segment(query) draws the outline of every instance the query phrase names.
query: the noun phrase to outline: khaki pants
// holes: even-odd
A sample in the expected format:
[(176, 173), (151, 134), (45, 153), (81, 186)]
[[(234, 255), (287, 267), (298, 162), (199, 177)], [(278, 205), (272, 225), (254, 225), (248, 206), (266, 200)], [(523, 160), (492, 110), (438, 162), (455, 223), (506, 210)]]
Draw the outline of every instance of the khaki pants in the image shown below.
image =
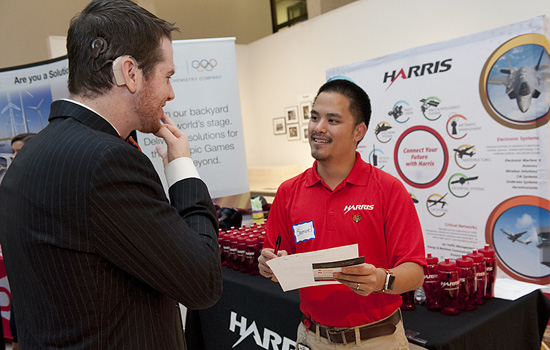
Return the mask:
[(409, 344), (405, 334), (402, 320), (401, 320), (396, 326), (396, 330), (393, 334), (369, 339), (365, 341), (361, 341), (359, 345), (355, 343), (341, 344), (330, 344), (327, 339), (311, 331), (307, 331), (303, 323), (301, 322), (298, 328), (297, 335), (296, 347), (298, 350), (298, 343), (304, 343), (305, 338), (305, 344), (312, 350), (325, 350), (344, 349), (365, 350), (369, 349), (380, 350), (409, 350)]

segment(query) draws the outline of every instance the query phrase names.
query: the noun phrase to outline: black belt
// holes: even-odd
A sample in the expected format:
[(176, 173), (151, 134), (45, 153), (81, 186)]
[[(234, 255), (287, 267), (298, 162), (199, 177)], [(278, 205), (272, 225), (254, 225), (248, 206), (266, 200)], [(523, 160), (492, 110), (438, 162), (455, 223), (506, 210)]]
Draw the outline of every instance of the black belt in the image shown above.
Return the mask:
[[(331, 343), (344, 343), (344, 344), (356, 342), (356, 336), (355, 327), (349, 328), (339, 328), (327, 327), (311, 320), (304, 315), (303, 315), (302, 320), (307, 329), (315, 333), (318, 326), (320, 336), (324, 337)], [(401, 314), (398, 310), (389, 317), (381, 322), (375, 324), (363, 326), (359, 328), (360, 338), (362, 340), (366, 340), (386, 335), (389, 335), (394, 333), (396, 329), (396, 325), (401, 321)], [(307, 323), (311, 323), (311, 327), (307, 327)]]

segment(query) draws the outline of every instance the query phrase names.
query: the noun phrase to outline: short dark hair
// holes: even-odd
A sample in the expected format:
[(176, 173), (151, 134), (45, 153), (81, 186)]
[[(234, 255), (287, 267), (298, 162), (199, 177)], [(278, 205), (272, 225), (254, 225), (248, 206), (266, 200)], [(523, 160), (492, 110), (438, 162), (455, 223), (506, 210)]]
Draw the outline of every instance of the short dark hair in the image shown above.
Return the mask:
[(74, 95), (83, 95), (87, 97), (97, 97), (110, 90), (113, 85), (112, 61), (123, 55), (129, 55), (135, 58), (146, 79), (150, 76), (156, 64), (163, 59), (160, 49), (161, 38), (165, 37), (171, 40), (173, 31), (180, 30), (173, 24), (161, 19), (129, 0), (92, 0), (83, 11), (72, 19), (67, 36), (67, 48), (69, 68), (68, 88), (70, 93)]
[(357, 125), (363, 121), (368, 128), (372, 111), (369, 96), (361, 87), (347, 79), (333, 79), (328, 81), (320, 87), (315, 99), (323, 92), (331, 92), (340, 94), (346, 97), (350, 100), (349, 107), (350, 112), (354, 117)]
[(11, 145), (16, 142), (19, 141), (23, 141), (21, 142), (25, 143), (34, 136), (37, 134), (35, 133), (22, 133), (13, 137), (11, 141)]

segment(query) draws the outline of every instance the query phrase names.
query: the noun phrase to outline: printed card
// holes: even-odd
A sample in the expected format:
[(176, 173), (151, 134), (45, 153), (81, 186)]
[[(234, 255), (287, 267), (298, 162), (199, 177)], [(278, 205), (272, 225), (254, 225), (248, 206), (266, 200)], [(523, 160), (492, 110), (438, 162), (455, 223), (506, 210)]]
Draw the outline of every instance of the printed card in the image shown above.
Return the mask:
[(362, 256), (360, 257), (344, 260), (330, 262), (316, 263), (312, 264), (314, 279), (316, 281), (334, 281), (333, 273), (342, 271), (342, 267), (358, 265), (364, 263), (366, 257)]

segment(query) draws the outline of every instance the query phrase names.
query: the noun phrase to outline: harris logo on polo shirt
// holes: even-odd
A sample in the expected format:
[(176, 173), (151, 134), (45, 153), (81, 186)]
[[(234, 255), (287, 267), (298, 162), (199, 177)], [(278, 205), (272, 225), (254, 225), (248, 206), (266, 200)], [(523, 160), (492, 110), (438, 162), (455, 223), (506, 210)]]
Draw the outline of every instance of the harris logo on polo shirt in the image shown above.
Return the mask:
[(360, 204), (358, 205), (346, 205), (344, 209), (344, 214), (346, 214), (351, 210), (357, 211), (366, 210), (373, 210), (374, 208), (374, 204)]

